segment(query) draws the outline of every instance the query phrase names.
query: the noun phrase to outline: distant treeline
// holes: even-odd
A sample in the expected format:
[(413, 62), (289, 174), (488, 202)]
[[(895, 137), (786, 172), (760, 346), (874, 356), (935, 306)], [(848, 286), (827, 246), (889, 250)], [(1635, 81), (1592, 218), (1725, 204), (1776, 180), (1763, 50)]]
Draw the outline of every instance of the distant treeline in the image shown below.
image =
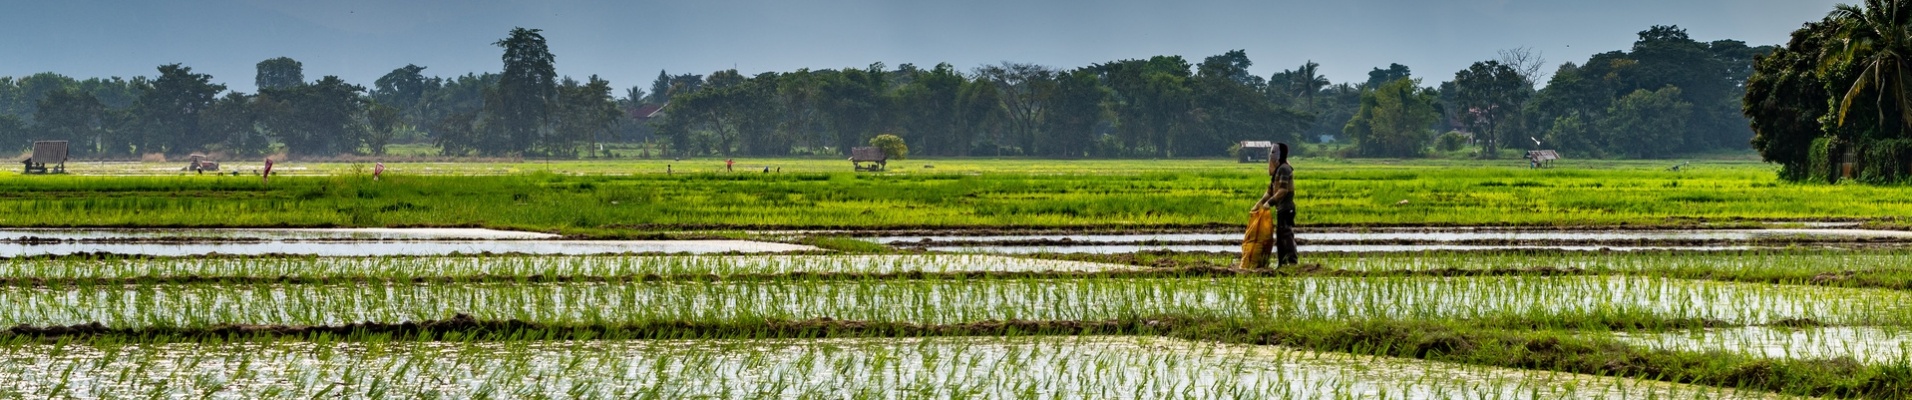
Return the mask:
[(366, 88), (331, 76), (308, 81), (298, 60), (277, 57), (257, 64), (257, 93), (236, 93), (181, 64), (161, 66), (156, 77), (74, 79), (52, 73), (0, 79), (0, 150), (18, 151), (34, 140), (70, 140), (76, 156), (122, 157), (203, 152), (248, 156), (281, 152), (299, 156), (382, 153), (394, 143), (430, 143), (449, 156), (606, 157), (605, 143), (642, 143), (644, 156), (763, 155), (842, 155), (882, 133), (902, 137), (913, 154), (939, 156), (1144, 157), (1207, 157), (1228, 155), (1237, 141), (1343, 142), (1343, 156), (1417, 157), (1435, 150), (1498, 158), (1507, 149), (1549, 148), (1585, 157), (1653, 157), (1720, 149), (1746, 149), (1752, 134), (1737, 109), (1755, 55), (1771, 51), (1735, 41), (1697, 42), (1675, 26), (1644, 30), (1631, 51), (1598, 54), (1584, 64), (1566, 63), (1537, 91), (1545, 60), (1527, 49), (1503, 50), (1497, 59), (1473, 64), (1440, 84), (1425, 84), (1403, 64), (1373, 69), (1365, 81), (1335, 84), (1319, 74), (1316, 62), (1264, 77), (1250, 74), (1246, 52), (1232, 51), (1193, 63), (1177, 55), (1114, 61), (1069, 69), (1009, 62), (961, 71), (946, 63), (923, 69), (914, 65), (772, 72), (746, 76), (732, 69), (703, 75), (661, 72), (652, 84), (617, 90), (596, 76), (580, 81), (555, 74), (555, 60), (538, 29), (516, 29), (495, 44), (503, 49), (503, 72), (432, 78), (415, 64), (395, 69)]

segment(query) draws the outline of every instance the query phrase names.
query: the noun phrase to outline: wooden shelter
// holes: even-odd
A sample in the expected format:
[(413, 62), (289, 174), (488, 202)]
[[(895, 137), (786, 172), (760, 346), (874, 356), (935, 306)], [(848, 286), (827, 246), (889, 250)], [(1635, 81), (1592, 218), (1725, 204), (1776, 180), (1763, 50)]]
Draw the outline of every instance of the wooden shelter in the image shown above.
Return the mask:
[(1526, 158), (1530, 161), (1530, 168), (1551, 168), (1554, 161), (1560, 159), (1560, 157), (1555, 150), (1532, 150), (1527, 152)]
[(876, 147), (856, 147), (852, 149), (850, 160), (857, 171), (881, 171), (885, 169), (887, 161), (887, 155), (880, 149)]
[(207, 160), (207, 156), (198, 153), (194, 153), (189, 156), (190, 163), (183, 171), (197, 172), (212, 171), (220, 171), (219, 164), (215, 161)]
[(1275, 146), (1271, 141), (1242, 141), (1238, 143), (1238, 161), (1242, 163), (1259, 163), (1268, 161), (1269, 153)]
[[(31, 157), (23, 161), (24, 167), (23, 173), (31, 174), (64, 173), (64, 163), (68, 158), (68, 141), (35, 141)], [(48, 165), (52, 165), (50, 171)]]

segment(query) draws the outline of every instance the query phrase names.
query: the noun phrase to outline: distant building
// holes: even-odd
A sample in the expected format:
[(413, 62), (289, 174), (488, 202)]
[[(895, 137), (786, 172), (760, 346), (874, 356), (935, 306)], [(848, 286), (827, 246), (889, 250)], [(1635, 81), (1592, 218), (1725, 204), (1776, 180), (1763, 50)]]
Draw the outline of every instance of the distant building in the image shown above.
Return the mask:
[(1238, 145), (1239, 150), (1237, 155), (1238, 161), (1243, 163), (1260, 162), (1264, 162), (1268, 161), (1268, 153), (1276, 146), (1270, 141), (1240, 141)]
[(663, 104), (646, 104), (632, 110), (628, 115), (633, 119), (639, 121), (645, 121), (663, 116), (663, 110), (670, 104), (667, 102)]

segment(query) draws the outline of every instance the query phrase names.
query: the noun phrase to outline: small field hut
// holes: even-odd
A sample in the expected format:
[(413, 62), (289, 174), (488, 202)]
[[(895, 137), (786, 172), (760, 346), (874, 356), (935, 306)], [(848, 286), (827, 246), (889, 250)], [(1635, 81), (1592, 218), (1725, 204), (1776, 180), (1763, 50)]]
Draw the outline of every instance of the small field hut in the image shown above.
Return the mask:
[(1240, 141), (1238, 145), (1237, 157), (1239, 162), (1244, 163), (1252, 163), (1267, 162), (1269, 153), (1275, 146), (1271, 141)]
[(853, 164), (856, 171), (882, 171), (886, 166), (887, 160), (887, 156), (880, 148), (874, 147), (854, 147), (851, 152), (851, 156), (849, 159)]
[(23, 160), (24, 168), (23, 173), (31, 174), (64, 173), (64, 163), (68, 158), (68, 141), (35, 141), (32, 154), (28, 159)]

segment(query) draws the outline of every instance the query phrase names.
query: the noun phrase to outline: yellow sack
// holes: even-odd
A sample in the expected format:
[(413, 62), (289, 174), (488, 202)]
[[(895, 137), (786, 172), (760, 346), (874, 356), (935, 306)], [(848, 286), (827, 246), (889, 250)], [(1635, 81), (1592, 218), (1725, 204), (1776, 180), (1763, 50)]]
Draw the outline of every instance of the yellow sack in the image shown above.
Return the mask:
[(1270, 208), (1251, 211), (1251, 218), (1248, 225), (1242, 247), (1243, 253), (1239, 267), (1247, 269), (1263, 269), (1268, 268), (1271, 253), (1275, 243), (1274, 236), (1276, 225), (1273, 219), (1273, 212)]

